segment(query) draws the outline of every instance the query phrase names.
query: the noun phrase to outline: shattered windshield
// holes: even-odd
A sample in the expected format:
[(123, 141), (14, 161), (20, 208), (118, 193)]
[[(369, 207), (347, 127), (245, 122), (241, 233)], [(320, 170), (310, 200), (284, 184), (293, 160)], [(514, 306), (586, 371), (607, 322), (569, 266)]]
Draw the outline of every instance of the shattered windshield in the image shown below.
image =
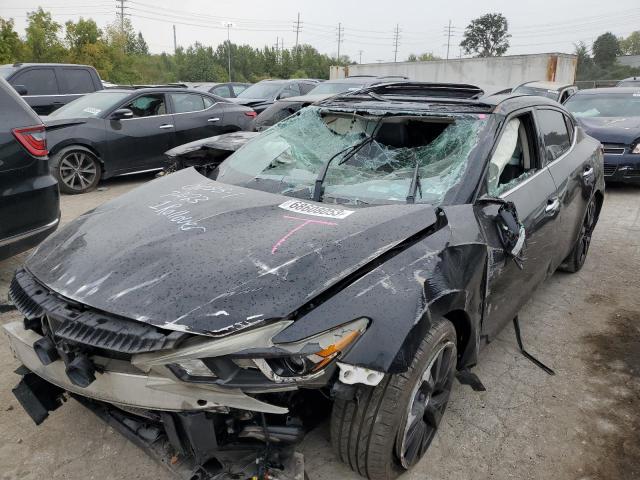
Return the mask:
[[(324, 180), (323, 201), (358, 204), (407, 202), (411, 191), (415, 189), (415, 202), (439, 204), (450, 189), (459, 183), (470, 153), (478, 143), (479, 134), (487, 116), (483, 114), (449, 114), (445, 117), (418, 115), (389, 117), (363, 116), (308, 107), (276, 125), (247, 144), (222, 163), (219, 170), (218, 180), (225, 182), (301, 198), (312, 198), (315, 182), (326, 163), (333, 157)], [(362, 147), (355, 152), (349, 149), (362, 143)]]

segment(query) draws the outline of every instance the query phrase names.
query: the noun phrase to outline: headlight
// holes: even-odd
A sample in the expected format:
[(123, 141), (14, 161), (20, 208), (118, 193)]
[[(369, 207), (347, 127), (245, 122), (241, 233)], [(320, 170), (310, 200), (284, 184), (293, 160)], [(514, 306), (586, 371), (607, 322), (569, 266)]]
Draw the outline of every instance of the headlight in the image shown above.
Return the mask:
[(289, 354), (270, 358), (257, 358), (253, 360), (256, 365), (270, 379), (279, 382), (284, 382), (311, 379), (321, 375), (325, 367), (338, 357), (356, 341), (365, 330), (368, 323), (368, 319), (360, 319), (298, 342), (286, 344), (273, 344), (276, 349), (289, 352)]
[(640, 154), (640, 139), (638, 139), (635, 144), (635, 146), (632, 150), (631, 153), (634, 154)]
[(168, 367), (180, 378), (186, 377), (195, 378), (205, 377), (208, 378), (214, 378), (215, 376), (211, 370), (205, 364), (201, 359), (191, 359), (190, 360), (186, 360), (173, 364), (169, 364)]

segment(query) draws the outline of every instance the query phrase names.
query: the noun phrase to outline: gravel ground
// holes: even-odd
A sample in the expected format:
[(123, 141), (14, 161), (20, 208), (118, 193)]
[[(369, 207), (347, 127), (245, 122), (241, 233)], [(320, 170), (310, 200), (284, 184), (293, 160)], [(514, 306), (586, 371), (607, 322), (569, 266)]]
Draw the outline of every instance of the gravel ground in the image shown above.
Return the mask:
[[(584, 269), (576, 275), (557, 273), (540, 288), (520, 313), (525, 346), (557, 372), (552, 378), (518, 354), (513, 329), (510, 325), (482, 351), (476, 372), (488, 389), (480, 394), (457, 383), (439, 433), (423, 461), (403, 479), (578, 479), (583, 480), (640, 479), (640, 188), (613, 185), (607, 192), (604, 207)], [(19, 378), (11, 372), (19, 365), (12, 357), (5, 337), (0, 335), (0, 363), (6, 367), (0, 372), (0, 479), (129, 479), (160, 480), (174, 478), (112, 429), (72, 400), (55, 412), (44, 424), (37, 428), (10, 393)], [(360, 478), (336, 460), (330, 448), (326, 424), (308, 435), (302, 447), (310, 480), (349, 479)], [(62, 196), (63, 223), (149, 179), (149, 175), (114, 180), (104, 185), (107, 189), (80, 196)], [(13, 270), (24, 261), (24, 254), (0, 263), (0, 304), (4, 299)], [(0, 314), (2, 324), (19, 318), (15, 312)]]

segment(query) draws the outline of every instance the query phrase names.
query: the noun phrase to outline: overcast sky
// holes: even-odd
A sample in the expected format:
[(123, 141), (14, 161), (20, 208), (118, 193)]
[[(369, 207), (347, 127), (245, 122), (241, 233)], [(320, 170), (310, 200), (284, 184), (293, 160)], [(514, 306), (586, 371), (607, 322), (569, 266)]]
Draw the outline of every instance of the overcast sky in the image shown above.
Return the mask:
[[(432, 52), (443, 57), (447, 54), (447, 24), (452, 20), (451, 57), (458, 57), (461, 53), (458, 45), (465, 27), (472, 19), (489, 12), (499, 12), (507, 17), (512, 38), (508, 54), (552, 52), (573, 52), (573, 43), (581, 39), (589, 45), (600, 34), (608, 30), (619, 36), (625, 36), (640, 27), (640, 2), (636, 0), (618, 0), (606, 2), (599, 0), (540, 0), (533, 2), (506, 0), (370, 0), (366, 1), (328, 0), (180, 0), (125, 0), (125, 11), (136, 29), (142, 32), (153, 53), (173, 52), (173, 23), (176, 27), (178, 46), (187, 46), (197, 41), (207, 45), (216, 45), (226, 40), (227, 30), (223, 25), (224, 21), (234, 22), (230, 32), (233, 43), (247, 43), (253, 46), (275, 45), (278, 37), (286, 49), (295, 45), (294, 23), (299, 12), (301, 23), (300, 42), (311, 44), (323, 53), (336, 54), (338, 47), (338, 22), (344, 27), (341, 52), (358, 61), (362, 50), (362, 62), (392, 61), (394, 57), (394, 28), (400, 25), (398, 60), (405, 60), (410, 53)], [(115, 20), (118, 0), (0, 0), (0, 18), (15, 18), (17, 31), (23, 36), (26, 23), (26, 13), (40, 6), (52, 12), (59, 23), (84, 17), (91, 17), (102, 27)]]

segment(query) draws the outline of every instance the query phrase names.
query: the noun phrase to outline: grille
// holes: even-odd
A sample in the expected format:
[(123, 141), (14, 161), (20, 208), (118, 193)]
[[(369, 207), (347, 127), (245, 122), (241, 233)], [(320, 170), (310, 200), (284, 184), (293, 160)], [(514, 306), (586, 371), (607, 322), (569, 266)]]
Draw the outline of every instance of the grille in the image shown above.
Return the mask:
[(623, 155), (625, 151), (625, 150), (624, 146), (610, 145), (603, 145), (603, 150), (605, 154), (614, 155)]
[(604, 164), (604, 175), (606, 176), (610, 176), (614, 174), (617, 169), (617, 165), (613, 164)]
[(180, 341), (190, 335), (183, 332), (163, 330), (148, 324), (124, 318), (89, 308), (83, 305), (74, 304), (52, 293), (37, 283), (33, 277), (24, 270), (19, 270), (14, 277), (10, 289), (10, 298), (21, 313), (29, 320), (35, 320), (30, 324), (37, 330), (43, 318), (55, 338), (75, 344), (93, 347), (122, 354), (133, 354), (150, 352), (173, 347)]

